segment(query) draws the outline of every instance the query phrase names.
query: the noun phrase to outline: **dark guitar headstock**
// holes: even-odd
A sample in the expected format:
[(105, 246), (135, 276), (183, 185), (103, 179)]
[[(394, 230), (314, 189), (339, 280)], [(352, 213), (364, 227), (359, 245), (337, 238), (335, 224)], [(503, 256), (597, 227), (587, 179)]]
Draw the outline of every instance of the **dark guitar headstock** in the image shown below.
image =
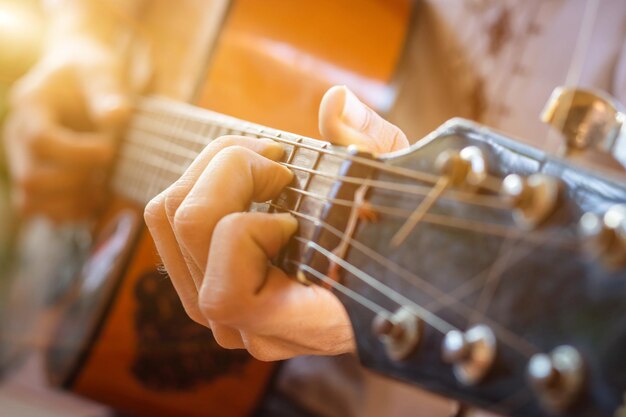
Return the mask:
[(383, 168), (373, 165), (366, 169), (356, 159), (346, 164), (342, 178), (362, 178), (362, 182), (342, 183), (334, 191), (300, 271), (309, 279), (333, 287), (347, 309), (354, 327), (360, 359), (369, 368), (486, 409), (510, 416), (541, 416), (562, 415), (586, 417), (623, 415), (626, 387), (626, 177), (597, 174), (468, 122), (455, 119), (408, 150), (385, 158)]

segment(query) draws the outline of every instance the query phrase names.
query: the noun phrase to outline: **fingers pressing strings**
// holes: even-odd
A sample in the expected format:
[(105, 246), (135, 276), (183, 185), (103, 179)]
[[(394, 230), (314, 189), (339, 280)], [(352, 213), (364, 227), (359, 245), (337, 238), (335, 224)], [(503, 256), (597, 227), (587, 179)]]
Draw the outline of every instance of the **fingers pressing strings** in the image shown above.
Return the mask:
[[(512, 230), (502, 225), (475, 221), (443, 215), (428, 214), (424, 213), (422, 221), (487, 234), (502, 236), (513, 234), (518, 238), (531, 242), (539, 242), (559, 247), (568, 250), (576, 251), (580, 249), (578, 244), (569, 240), (560, 239), (555, 236), (548, 237), (539, 232), (528, 233), (522, 230)], [(307, 172), (311, 175), (324, 177), (351, 184), (368, 186), (374, 190), (384, 190), (403, 194), (419, 196), (427, 196), (433, 192), (433, 188), (426, 185), (410, 184), (403, 182), (394, 182), (390, 180), (375, 180), (331, 174), (318, 170), (301, 167), (292, 164), (280, 162), (281, 164), (295, 171)], [(451, 201), (488, 208), (510, 211), (511, 207), (509, 202), (496, 195), (483, 195), (455, 190), (445, 187), (445, 191), (438, 199)], [(136, 153), (127, 148), (124, 156), (132, 163), (139, 163), (153, 167), (157, 167), (170, 175), (161, 175), (159, 188), (165, 188), (172, 183), (170, 178), (176, 178), (182, 174), (176, 165), (168, 164), (167, 160), (158, 158), (147, 160)], [(341, 158), (354, 159), (357, 163), (372, 164), (382, 170), (378, 165), (385, 166), (382, 162), (368, 160), (341, 153), (337, 153), (327, 149), (320, 149), (295, 142), (285, 138), (265, 135), (263, 140), (267, 138), (278, 143), (296, 146), (317, 151)], [(409, 217), (413, 213), (396, 208), (378, 205), (373, 205), (375, 210), (388, 215), (403, 217)], [(321, 195), (290, 187), (290, 190), (313, 198), (332, 202), (339, 205), (352, 206), (352, 202), (347, 200), (343, 201), (333, 200)], [(178, 155), (184, 158), (190, 158), (190, 151), (185, 148)], [(392, 173), (401, 176), (411, 175), (403, 170), (396, 172), (395, 169)], [(426, 183), (430, 182), (430, 177), (426, 176), (418, 180)], [(419, 173), (412, 173), (415, 177), (427, 174)], [(248, 133), (260, 134), (256, 130)], [(175, 148), (167, 150), (177, 152)], [(181, 137), (187, 135), (181, 132)]]
[[(186, 308), (194, 312), (195, 320), (205, 322), (199, 314), (197, 306), (197, 292), (202, 280), (202, 275), (206, 262), (210, 240), (206, 242), (206, 236), (210, 238), (211, 234), (205, 234), (191, 239), (200, 239), (201, 248), (195, 248), (195, 258), (187, 249), (188, 243), (179, 244), (178, 239), (186, 236), (177, 236), (175, 230), (175, 217), (180, 207), (214, 157), (224, 148), (234, 145), (245, 147), (271, 157), (276, 157), (282, 150), (276, 144), (269, 141), (256, 141), (249, 138), (233, 137), (225, 137), (217, 141), (212, 142), (198, 157), (185, 172), (182, 177), (149, 203), (145, 212), (145, 218), (157, 244), (157, 248), (162, 255), (165, 265), (172, 275), (174, 284), (182, 298), (188, 301)], [(212, 198), (222, 198), (219, 193)], [(206, 254), (198, 254), (203, 248)], [(233, 177), (229, 172), (225, 178)], [(207, 211), (203, 211), (200, 215), (204, 216)], [(172, 272), (171, 268), (175, 268), (177, 272)], [(186, 215), (184, 212), (178, 216)], [(200, 191), (196, 189), (196, 195)]]

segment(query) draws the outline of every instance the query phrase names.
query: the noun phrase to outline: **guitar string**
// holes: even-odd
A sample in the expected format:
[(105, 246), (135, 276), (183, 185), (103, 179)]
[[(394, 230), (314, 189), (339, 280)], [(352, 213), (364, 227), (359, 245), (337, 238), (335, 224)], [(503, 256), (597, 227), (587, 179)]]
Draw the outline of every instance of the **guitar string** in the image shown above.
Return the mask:
[(495, 293), (502, 280), (502, 275), (510, 266), (509, 262), (512, 254), (519, 244), (520, 240), (509, 236), (505, 236), (500, 244), (497, 257), (492, 263), (486, 278), (482, 286), (482, 290), (474, 307), (475, 313), (468, 318), (468, 324), (478, 324), (481, 318), (485, 316)]
[[(396, 167), (374, 159), (371, 159), (345, 152), (339, 152), (330, 148), (320, 148), (319, 145), (311, 145), (290, 140), (276, 134), (267, 133), (266, 129), (257, 125), (256, 130), (251, 123), (240, 121), (236, 122), (230, 121), (209, 120), (207, 116), (201, 119), (196, 119), (196, 123), (207, 124), (214, 123), (222, 125), (229, 129), (234, 133), (238, 132), (256, 137), (270, 139), (280, 143), (329, 155), (392, 174), (434, 184), (439, 180), (440, 176), (427, 172), (401, 167)], [(185, 138), (191, 142), (205, 145), (213, 139), (208, 138), (191, 131), (187, 131)], [(490, 191), (499, 192), (499, 186), (495, 187), (492, 182), (496, 182), (499, 184), (500, 180), (494, 177), (487, 177), (487, 181), (481, 184), (481, 187)], [(161, 124), (163, 131), (167, 131), (167, 124)], [(303, 136), (293, 135), (298, 138), (305, 139)], [(225, 120), (227, 116), (217, 116), (216, 119), (223, 117)], [(188, 114), (183, 114), (184, 117), (193, 117)], [(150, 123), (154, 126), (159, 124), (158, 120), (156, 123)], [(320, 143), (329, 143), (323, 141), (315, 140)], [(156, 129), (157, 134), (162, 132)]]
[[(444, 334), (452, 330), (458, 330), (457, 328), (430, 311), (401, 294), (393, 290), (376, 279), (358, 268), (315, 243), (301, 238), (296, 239), (307, 242), (307, 246), (312, 248), (363, 282), (399, 305), (404, 307), (409, 306), (416, 315), (439, 331)], [(524, 356), (529, 357), (538, 352), (537, 348), (529, 342), (491, 320), (485, 320), (484, 323), (490, 325), (498, 336), (498, 339), (506, 344), (514, 350)]]
[(351, 274), (367, 285), (401, 306), (410, 306), (412, 310), (416, 315), (436, 329), (444, 334), (457, 328), (438, 316), (433, 314), (418, 304), (401, 294), (397, 292), (383, 283), (355, 266), (310, 240), (297, 236), (293, 238), (319, 253)]
[[(516, 229), (491, 223), (484, 223), (466, 219), (438, 214), (428, 213), (423, 216), (423, 221), (428, 223), (471, 231), (483, 234), (501, 236), (506, 236), (510, 234), (517, 238), (532, 242), (537, 241), (544, 243), (548, 243), (562, 249), (566, 249), (575, 251), (580, 249), (579, 244), (566, 241), (561, 242), (554, 239), (546, 240), (546, 233), (540, 233), (536, 232), (530, 233), (520, 229)], [(329, 202), (333, 204), (350, 208), (354, 208), (355, 204), (353, 200), (340, 199), (328, 197), (322, 195), (292, 187), (286, 187), (287, 190), (294, 192), (325, 202)], [(377, 212), (405, 219), (413, 212), (406, 210), (394, 207), (379, 205), (368, 202), (368, 207)]]
[[(402, 183), (395, 183), (390, 181), (374, 180), (365, 180), (361, 178), (329, 174), (321, 171), (295, 165), (284, 162), (278, 162), (278, 163), (291, 169), (351, 184), (364, 185), (385, 190), (423, 196), (428, 194), (430, 188), (424, 186)], [(510, 203), (507, 198), (483, 195), (453, 190), (449, 190), (441, 199), (451, 199), (464, 202), (475, 205), (501, 209), (511, 209)], [(160, 146), (166, 146), (171, 142), (160, 137), (158, 133), (137, 126), (134, 130), (135, 134), (143, 138), (151, 138), (141, 143), (131, 140), (126, 142), (136, 147), (145, 148), (147, 145), (156, 151), (161, 151)], [(171, 152), (176, 155), (187, 159), (190, 161), (196, 158), (199, 154), (183, 146), (177, 145), (175, 150)], [(171, 170), (176, 172), (177, 175), (181, 175), (184, 171), (184, 166), (167, 160), (167, 164), (171, 166)]]
[[(396, 183), (388, 181), (345, 176), (331, 174), (320, 171), (285, 163), (279, 163), (295, 171), (301, 171), (315, 176), (322, 177), (349, 184), (365, 186), (371, 188), (389, 191), (396, 191), (402, 193), (420, 196), (425, 196), (430, 192), (431, 188), (403, 183)], [(450, 189), (441, 196), (441, 200), (451, 200), (484, 207), (507, 210), (511, 208), (510, 203), (504, 198), (500, 197), (496, 198), (484, 195), (476, 195), (469, 193), (460, 192)]]
[[(440, 309), (447, 307), (467, 297), (482, 286), (481, 282), (489, 272), (491, 267), (491, 263), (490, 265), (467, 280), (461, 285), (447, 293), (448, 297), (445, 299), (438, 300), (426, 305), (426, 308), (435, 312)], [(519, 262), (532, 253), (536, 246), (534, 245), (528, 245), (525, 251), (518, 251), (516, 255), (512, 257), (509, 267)]]
[[(314, 170), (283, 162), (277, 162), (291, 169), (326, 177), (353, 184), (366, 185), (377, 188), (404, 193), (418, 195), (426, 195), (431, 190), (428, 187), (403, 183), (396, 183), (388, 181), (370, 180), (369, 181), (356, 177), (339, 176), (325, 173), (318, 170)], [(499, 196), (489, 196), (455, 190), (448, 190), (443, 198), (461, 201), (471, 204), (502, 209), (510, 209), (511, 207), (509, 199)], [(172, 142), (162, 138), (163, 134), (140, 126), (135, 126), (132, 131), (137, 133), (142, 137), (151, 138), (140, 143), (133, 141), (131, 136), (127, 143), (143, 148), (149, 147), (160, 152), (162, 146), (166, 146)], [(171, 150), (175, 155), (185, 158), (190, 161), (197, 157), (198, 153), (191, 151), (186, 147), (181, 145), (177, 145), (175, 150)], [(181, 175), (184, 171), (185, 166), (176, 164), (170, 161), (168, 164), (177, 167), (175, 171)]]
[[(511, 233), (520, 238), (529, 241), (543, 241), (545, 238), (544, 233), (536, 232), (529, 233), (522, 230), (512, 229), (509, 227), (492, 223), (479, 222), (472, 220), (438, 214), (429, 213), (424, 216), (423, 221), (429, 223), (435, 224), (492, 235), (504, 236)], [(169, 163), (156, 155), (136, 157), (127, 152), (126, 157), (134, 161), (157, 166), (161, 166), (163, 170), (169, 170), (173, 175), (173, 180), (163, 178), (159, 189), (163, 190), (178, 178), (182, 173), (177, 169), (174, 171), (175, 164)], [(338, 205), (348, 207), (354, 207), (354, 202), (350, 200), (332, 198), (319, 194), (289, 186), (285, 190), (301, 194), (308, 197), (324, 202), (329, 202)], [(377, 212), (401, 218), (408, 218), (412, 211), (399, 208), (375, 204), (370, 203), (370, 207)], [(546, 243), (562, 248), (574, 251), (580, 250), (578, 243), (567, 240), (549, 239)]]
[[(451, 302), (455, 302), (454, 299), (461, 300), (467, 297), (480, 287), (483, 276), (488, 274), (491, 268), (492, 263), (490, 266), (484, 269), (469, 279), (462, 285), (454, 289), (448, 293), (453, 301)], [(546, 233), (544, 242), (540, 242), (539, 245), (533, 246), (532, 242), (524, 242), (526, 246), (525, 250), (518, 250), (516, 255), (511, 255), (508, 267), (511, 267), (525, 258), (541, 245), (548, 245), (550, 241), (559, 233), (555, 231), (555, 232)], [(448, 300), (437, 303), (431, 303), (426, 306), (429, 310), (434, 310), (435, 312), (439, 309), (450, 306)], [(558, 216), (561, 212), (566, 210), (563, 206), (556, 211), (554, 215)], [(497, 258), (494, 262), (498, 262)]]
[[(446, 293), (415, 274), (390, 261), (379, 253), (356, 240), (348, 236), (344, 236), (344, 233), (325, 222), (314, 217), (303, 214), (278, 205), (272, 204), (277, 209), (282, 210), (290, 213), (299, 218), (320, 226), (332, 234), (341, 239), (345, 239), (349, 245), (373, 260), (388, 270), (393, 272), (408, 283), (428, 294), (436, 300), (440, 298), (443, 299), (450, 297)], [(508, 340), (508, 345), (520, 347), (519, 353), (530, 355), (538, 350), (534, 346), (489, 318), (485, 317), (485, 324), (491, 326), (497, 334), (504, 335), (503, 340)], [(462, 315), (467, 315), (472, 313), (472, 308), (455, 299), (450, 305), (453, 310)]]
[(376, 303), (351, 289), (334, 280), (328, 276), (305, 264), (292, 260), (288, 260), (288, 263), (312, 275), (327, 285), (340, 292), (349, 298), (355, 301), (371, 311), (375, 314), (380, 315), (385, 317), (389, 317), (393, 315), (392, 313)]
[[(439, 177), (430, 173), (411, 170), (405, 168), (393, 167), (375, 160), (369, 159), (330, 149), (323, 149), (318, 146), (301, 143), (275, 135), (267, 133), (260, 127), (256, 130), (250, 129), (251, 124), (244, 122), (237, 123), (203, 118), (195, 121), (202, 123), (211, 123), (223, 125), (234, 133), (238, 132), (251, 134), (255, 137), (270, 139), (283, 144), (294, 146), (304, 149), (318, 152), (343, 159), (348, 160), (362, 164), (372, 168), (384, 169), (388, 172), (391, 170), (396, 174), (400, 176), (405, 176), (420, 181), (434, 183)], [(188, 131), (185, 138), (190, 142), (203, 144), (205, 145), (215, 138), (205, 137), (194, 132)], [(168, 130), (168, 124), (149, 119), (152, 126), (155, 127), (161, 125), (162, 130), (156, 129), (152, 129), (158, 134)], [(189, 114), (184, 114), (185, 117), (192, 118)], [(326, 142), (317, 140), (320, 144)], [(141, 117), (141, 113), (134, 117)]]
[[(381, 256), (378, 252), (364, 245), (322, 221), (276, 205), (276, 208), (285, 210), (298, 217), (306, 219), (322, 227), (341, 239), (345, 239), (350, 246), (355, 248), (387, 269), (395, 273), (409, 283), (417, 288), (431, 293), (431, 295), (437, 302), (441, 298), (450, 298), (442, 290), (430, 284), (424, 279)], [(524, 355), (530, 356), (539, 350), (531, 343), (505, 328), (498, 323), (482, 315), (484, 323), (490, 326), (499, 335), (500, 339), (519, 352)], [(476, 313), (476, 310), (462, 303), (457, 299), (452, 302), (448, 306), (464, 316), (469, 316)], [(329, 259), (342, 266), (348, 263), (325, 249), (323, 255), (329, 256)], [(421, 307), (424, 311), (428, 311), (434, 314), (429, 308)], [(311, 242), (314, 248), (321, 247), (314, 242)], [(412, 279), (406, 279), (407, 275)], [(433, 291), (437, 295), (432, 295)]]

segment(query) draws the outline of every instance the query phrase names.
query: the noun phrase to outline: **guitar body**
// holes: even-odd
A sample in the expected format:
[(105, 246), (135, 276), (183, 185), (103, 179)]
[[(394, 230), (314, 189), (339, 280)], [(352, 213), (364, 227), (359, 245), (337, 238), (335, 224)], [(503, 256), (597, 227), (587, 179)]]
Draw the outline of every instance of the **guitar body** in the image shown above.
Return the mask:
[[(317, 133), (317, 109), (323, 93), (334, 84), (346, 84), (369, 100), (371, 107), (384, 112), (395, 96), (391, 83), (401, 57), (410, 19), (411, 3), (407, 0), (322, 0), (314, 2), (294, 2), (290, 0), (237, 0), (229, 3), (189, 1), (170, 13), (172, 2), (154, 2), (154, 7), (146, 12), (145, 28), (158, 30), (152, 43), (163, 44), (162, 51), (154, 44), (156, 69), (151, 91), (255, 122), (315, 137)], [(48, 375), (53, 383), (133, 415), (160, 416), (224, 416), (243, 417), (251, 414), (262, 397), (274, 372), (275, 365), (256, 361), (244, 352), (223, 350), (215, 342), (209, 330), (191, 321), (186, 315), (166, 274), (158, 269), (160, 261), (153, 243), (143, 224), (143, 206), (114, 193), (95, 231), (95, 243), (75, 285), (66, 297), (67, 303), (47, 356)], [(189, 24), (168, 25), (168, 17), (177, 22), (214, 23), (214, 28), (189, 28)], [(198, 10), (225, 16), (200, 16)], [(199, 84), (194, 74), (203, 74)]]

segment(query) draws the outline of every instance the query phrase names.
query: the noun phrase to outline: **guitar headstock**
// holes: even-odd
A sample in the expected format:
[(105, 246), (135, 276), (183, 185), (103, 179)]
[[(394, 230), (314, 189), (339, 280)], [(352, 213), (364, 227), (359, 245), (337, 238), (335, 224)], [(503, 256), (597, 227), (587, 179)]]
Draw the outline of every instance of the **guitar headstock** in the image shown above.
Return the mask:
[(626, 388), (626, 182), (623, 177), (597, 174), (464, 120), (453, 120), (408, 150), (387, 156), (366, 170), (355, 171), (361, 156), (347, 165), (343, 177), (363, 179), (337, 187), (319, 224), (316, 240), (310, 243), (301, 272), (334, 288), (347, 309), (354, 327), (360, 359), (369, 368), (495, 412), (515, 416), (613, 416), (623, 405)]

